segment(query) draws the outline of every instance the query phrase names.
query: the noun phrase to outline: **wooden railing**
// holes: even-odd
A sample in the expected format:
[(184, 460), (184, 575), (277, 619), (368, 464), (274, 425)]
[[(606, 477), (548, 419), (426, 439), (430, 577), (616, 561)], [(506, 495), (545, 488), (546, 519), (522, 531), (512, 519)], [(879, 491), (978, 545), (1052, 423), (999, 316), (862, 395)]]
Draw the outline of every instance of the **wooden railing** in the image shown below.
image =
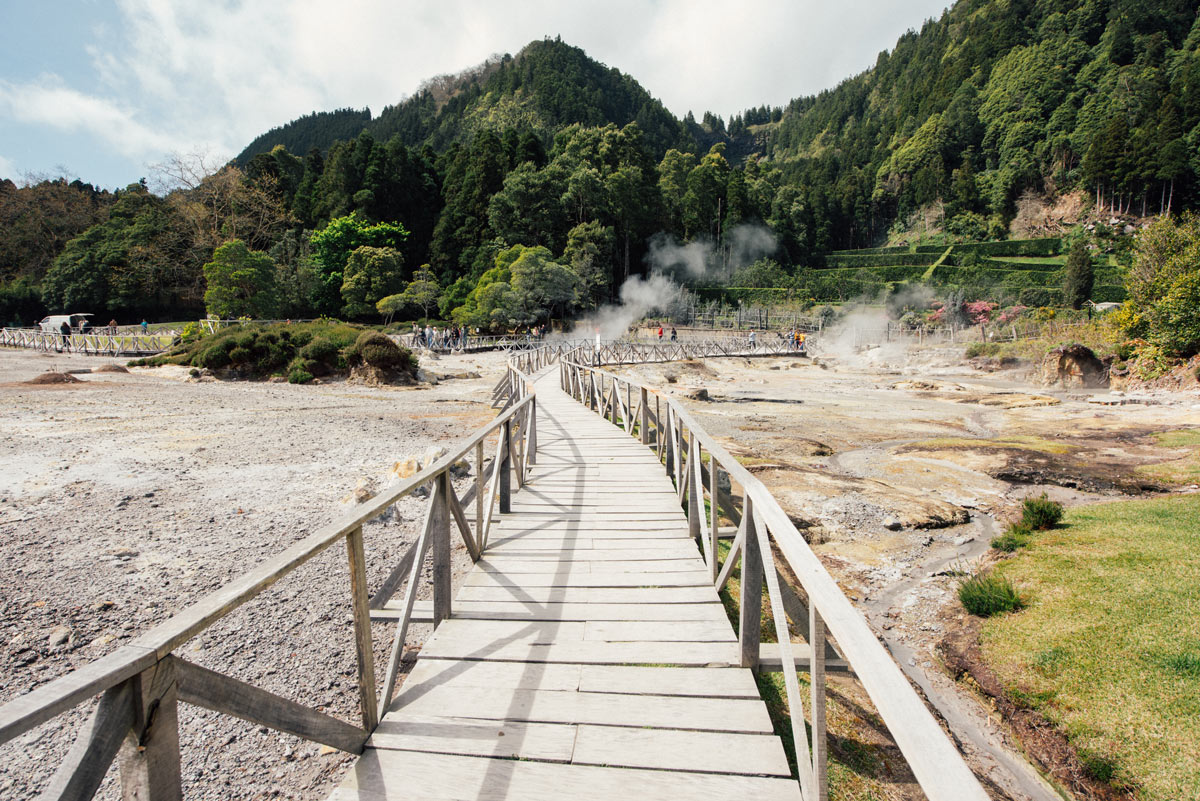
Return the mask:
[[(395, 690), (408, 624), (416, 620), (437, 625), (451, 614), (450, 546), (452, 529), (457, 529), (472, 559), (477, 560), (487, 545), (495, 505), (507, 513), (514, 479), (520, 489), (536, 456), (536, 398), (527, 377), (512, 365), (496, 389), (504, 401), (503, 411), (441, 459), (307, 537), (106, 656), (0, 706), (0, 744), (102, 694), (98, 705), (40, 798), (47, 799), (91, 799), (119, 752), (123, 798), (156, 801), (182, 797), (177, 705), (180, 700), (351, 753), (360, 753)], [(329, 547), (340, 542), (346, 546), (356, 649), (360, 721), (357, 726), (221, 673), (191, 663), (176, 653), (184, 644)], [(420, 536), (386, 578), (373, 597), (368, 594), (362, 525), (382, 514), (398, 500), (428, 485), (429, 500)], [(377, 693), (371, 620), (398, 622), (381, 693)], [(451, 468), (474, 453), (475, 481), (460, 501), (451, 482)], [(417, 610), (416, 594), (426, 553), (432, 553), (433, 595), (431, 608)], [(485, 443), (495, 435), (496, 449), (490, 463), (484, 464)], [(389, 603), (401, 586), (406, 587), (400, 604)], [(474, 525), (463, 508), (474, 502)]]
[[(853, 607), (765, 486), (739, 463), (676, 402), (648, 388), (578, 361), (560, 360), (560, 387), (570, 395), (653, 450), (676, 485), (680, 502), (686, 508), (690, 534), (698, 540), (716, 589), (724, 588), (735, 566), (741, 565), (738, 632), (742, 665), (757, 670), (777, 670), (783, 672), (802, 795), (808, 801), (827, 798), (827, 768), (825, 674), (838, 653), (864, 686), (928, 798), (937, 801), (981, 801), (988, 798), (971, 771), (858, 611)], [(811, 690), (809, 702), (812, 737), (807, 736), (796, 665), (807, 666)], [(718, 521), (723, 516), (739, 525), (725, 560), (720, 560)], [(777, 643), (761, 643), (764, 580)], [(785, 578), (792, 577), (807, 598), (800, 599)], [(826, 630), (838, 644), (836, 653), (829, 648)], [(722, 474), (730, 478), (730, 491), (722, 490)], [(735, 485), (741, 488), (740, 499), (731, 493)], [(792, 642), (795, 634), (806, 642)]]
[(64, 338), (61, 333), (24, 328), (2, 328), (0, 332), (0, 346), (17, 347), (48, 351), (62, 351), (90, 355), (124, 356), (129, 355), (152, 355), (160, 353), (170, 347), (175, 334), (112, 334), (94, 330), (88, 333), (71, 333)]
[(572, 362), (594, 366), (664, 362), (694, 359), (740, 356), (770, 356), (803, 355), (807, 352), (805, 345), (771, 333), (751, 342), (748, 336), (727, 337), (683, 342), (645, 342), (621, 340), (594, 342), (585, 342), (560, 353), (561, 357)]

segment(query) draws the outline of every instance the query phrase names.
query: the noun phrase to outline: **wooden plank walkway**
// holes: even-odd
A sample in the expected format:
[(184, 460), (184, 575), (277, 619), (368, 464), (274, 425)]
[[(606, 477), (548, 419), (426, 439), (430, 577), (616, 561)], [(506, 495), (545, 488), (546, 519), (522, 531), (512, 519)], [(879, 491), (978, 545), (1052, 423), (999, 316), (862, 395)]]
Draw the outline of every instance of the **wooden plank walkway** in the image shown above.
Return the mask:
[(696, 798), (800, 799), (800, 793), (750, 671), (739, 667), (737, 642), (668, 478), (650, 452), (558, 390), (556, 370), (537, 381), (539, 448), (528, 484), (512, 497), (512, 512), (499, 518), (485, 554), (464, 581), (449, 619), (439, 625), (357, 763), (331, 799), (611, 799), (629, 795), (641, 800)]

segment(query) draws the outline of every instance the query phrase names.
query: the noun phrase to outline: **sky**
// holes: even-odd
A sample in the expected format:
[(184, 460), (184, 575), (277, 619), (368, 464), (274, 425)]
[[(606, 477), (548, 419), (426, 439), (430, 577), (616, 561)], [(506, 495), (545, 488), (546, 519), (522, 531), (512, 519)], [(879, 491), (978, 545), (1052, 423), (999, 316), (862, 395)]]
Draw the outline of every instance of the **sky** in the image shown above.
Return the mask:
[(677, 116), (709, 110), (727, 119), (749, 107), (776, 105), (829, 88), (867, 68), (905, 32), (942, 13), (950, 0), (744, 0), (738, 4), (711, 0), (440, 0), (431, 3), (401, 0), (0, 0), (0, 175), (19, 182), (62, 176), (114, 189), (155, 174), (153, 167), (174, 154), (205, 154), (211, 164), (234, 157), (253, 137), (311, 111), (369, 107), (374, 115), (414, 93), (425, 79), (471, 67), (498, 53), (515, 53), (532, 40), (556, 36), (636, 79)]

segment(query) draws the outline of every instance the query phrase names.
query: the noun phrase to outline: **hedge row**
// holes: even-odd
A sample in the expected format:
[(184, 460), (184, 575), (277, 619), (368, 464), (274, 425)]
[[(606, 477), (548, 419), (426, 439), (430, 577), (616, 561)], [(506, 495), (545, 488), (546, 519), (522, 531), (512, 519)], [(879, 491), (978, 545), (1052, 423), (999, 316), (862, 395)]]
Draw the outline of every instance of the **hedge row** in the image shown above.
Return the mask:
[(930, 254), (914, 253), (900, 253), (896, 254), (830, 255), (826, 257), (826, 268), (832, 268), (907, 266), (929, 266), (937, 259)]
[(908, 246), (893, 246), (891, 247), (882, 247), (833, 251), (827, 255), (832, 256), (884, 254), (890, 254), (909, 253), (913, 250)]
[(965, 243), (954, 246), (954, 253), (958, 254), (972, 252), (984, 257), (1027, 256), (1031, 257), (1059, 255), (1062, 251), (1062, 242), (1060, 238), (1043, 238), (1041, 239), (1012, 240), (972, 243)]

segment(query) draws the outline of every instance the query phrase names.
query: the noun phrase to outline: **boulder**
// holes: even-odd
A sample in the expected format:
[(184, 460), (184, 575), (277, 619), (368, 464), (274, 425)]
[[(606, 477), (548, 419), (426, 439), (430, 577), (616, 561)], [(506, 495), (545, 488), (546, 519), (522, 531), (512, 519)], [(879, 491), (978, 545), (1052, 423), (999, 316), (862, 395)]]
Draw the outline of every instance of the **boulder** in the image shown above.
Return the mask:
[(687, 399), (702, 401), (710, 401), (710, 396), (708, 390), (705, 388), (702, 387), (693, 389), (686, 393)]
[(1086, 346), (1075, 344), (1056, 348), (1047, 353), (1041, 367), (1041, 378), (1046, 385), (1060, 385), (1065, 388), (1103, 388), (1109, 386), (1109, 364), (1101, 360)]
[(407, 479), (417, 474), (421, 469), (421, 464), (416, 458), (410, 457), (394, 463), (390, 472), (395, 479), (402, 480)]
[(424, 452), (421, 458), (421, 468), (426, 469), (443, 457), (448, 453), (447, 449), (442, 446), (430, 446)]

